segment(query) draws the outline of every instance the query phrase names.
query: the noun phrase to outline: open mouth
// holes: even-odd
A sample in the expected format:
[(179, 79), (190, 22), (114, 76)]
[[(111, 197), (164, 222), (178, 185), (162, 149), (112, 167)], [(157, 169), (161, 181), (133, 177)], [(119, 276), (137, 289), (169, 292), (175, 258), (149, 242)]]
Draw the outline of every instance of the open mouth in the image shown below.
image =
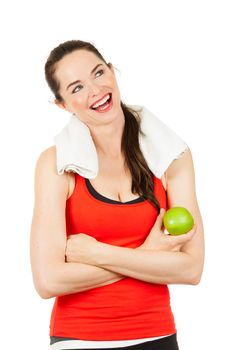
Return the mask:
[(95, 107), (92, 107), (90, 108), (98, 112), (104, 112), (108, 110), (112, 107), (112, 94), (110, 93), (107, 95), (109, 96), (107, 100), (105, 101), (100, 105), (94, 108)]

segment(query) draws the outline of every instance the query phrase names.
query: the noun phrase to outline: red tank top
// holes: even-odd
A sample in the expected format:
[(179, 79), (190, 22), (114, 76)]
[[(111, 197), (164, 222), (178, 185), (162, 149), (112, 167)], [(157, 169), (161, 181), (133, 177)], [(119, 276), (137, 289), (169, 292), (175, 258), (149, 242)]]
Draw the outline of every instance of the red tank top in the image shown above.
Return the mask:
[[(176, 329), (173, 315), (170, 305), (170, 297), (167, 285), (153, 284), (129, 277), (108, 285), (68, 295), (56, 297), (51, 315), (50, 328), (50, 336), (65, 337), (86, 340), (125, 340), (160, 336), (175, 333)], [(139, 202), (132, 201), (127, 204), (105, 202), (93, 196), (88, 189), (86, 181), (82, 176), (75, 174), (75, 187), (73, 192), (66, 203), (66, 223), (67, 235), (78, 233), (86, 233), (105, 243), (122, 247), (135, 248), (142, 244), (149, 233), (156, 220), (158, 213), (155, 207), (147, 200)], [(154, 192), (162, 207), (167, 209), (167, 196), (160, 179), (154, 177)]]

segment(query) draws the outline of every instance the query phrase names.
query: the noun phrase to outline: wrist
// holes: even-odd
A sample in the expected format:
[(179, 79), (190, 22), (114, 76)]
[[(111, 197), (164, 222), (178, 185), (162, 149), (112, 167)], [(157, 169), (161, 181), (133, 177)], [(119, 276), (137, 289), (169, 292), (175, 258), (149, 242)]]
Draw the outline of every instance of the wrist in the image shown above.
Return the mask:
[(102, 266), (104, 263), (104, 257), (106, 253), (107, 246), (109, 246), (108, 244), (98, 241), (97, 240), (96, 245), (94, 251), (92, 253), (91, 261), (90, 263), (98, 267), (102, 267)]

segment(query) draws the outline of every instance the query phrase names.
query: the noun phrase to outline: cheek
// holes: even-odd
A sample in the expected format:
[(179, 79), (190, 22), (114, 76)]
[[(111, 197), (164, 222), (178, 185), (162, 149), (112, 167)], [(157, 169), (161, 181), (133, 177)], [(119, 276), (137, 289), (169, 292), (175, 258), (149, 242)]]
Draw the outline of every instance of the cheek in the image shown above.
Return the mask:
[(117, 86), (117, 83), (114, 77), (109, 77), (108, 81), (110, 85), (115, 86)]
[(117, 83), (115, 78), (113, 74), (109, 73), (110, 74), (106, 74), (104, 77), (103, 81), (104, 85), (113, 86), (115, 86), (113, 87), (117, 86)]
[(75, 100), (71, 102), (72, 107), (75, 109), (81, 109), (85, 107), (84, 104), (85, 103), (79, 100)]
[(109, 79), (109, 84), (107, 85), (112, 87), (116, 97), (117, 94), (118, 95), (120, 95), (120, 93), (118, 85), (116, 79), (113, 78)]

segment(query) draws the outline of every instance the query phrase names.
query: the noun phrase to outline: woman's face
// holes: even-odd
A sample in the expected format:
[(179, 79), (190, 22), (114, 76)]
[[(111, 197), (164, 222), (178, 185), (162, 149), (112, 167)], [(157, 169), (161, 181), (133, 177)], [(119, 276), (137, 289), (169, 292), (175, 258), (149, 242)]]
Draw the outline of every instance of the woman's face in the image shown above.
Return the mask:
[[(99, 58), (93, 53), (83, 49), (81, 50), (77, 50), (67, 55), (57, 63), (55, 76), (58, 80), (60, 84), (60, 93), (65, 103), (58, 103), (59, 106), (75, 114), (82, 122), (92, 125), (99, 125), (114, 120), (119, 115), (120, 103), (120, 94), (114, 72), (113, 67), (109, 67)], [(99, 105), (103, 103), (102, 107), (97, 105), (97, 100)], [(112, 98), (109, 101), (105, 101), (110, 97)], [(94, 105), (96, 109), (92, 109)]]

